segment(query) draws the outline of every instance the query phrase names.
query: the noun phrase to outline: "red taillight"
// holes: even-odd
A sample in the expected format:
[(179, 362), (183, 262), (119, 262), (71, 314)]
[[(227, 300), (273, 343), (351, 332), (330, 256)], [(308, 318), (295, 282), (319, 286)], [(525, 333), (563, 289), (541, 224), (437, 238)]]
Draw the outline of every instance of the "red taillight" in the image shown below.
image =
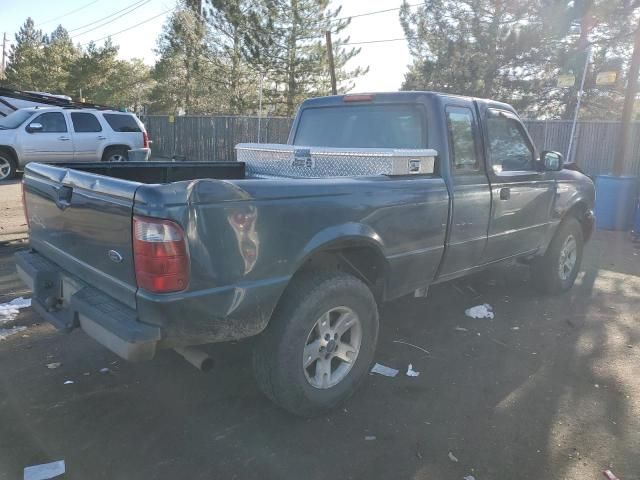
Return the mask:
[(177, 223), (167, 220), (137, 216), (133, 217), (133, 245), (135, 272), (138, 287), (154, 293), (165, 293), (181, 291), (187, 288), (189, 281), (189, 260), (183, 230)]
[(148, 133), (145, 131), (142, 132), (143, 136), (143, 148), (148, 148), (149, 146), (149, 140)]
[(29, 230), (29, 221), (27, 208), (26, 199), (25, 189), (25, 185), (24, 178), (21, 184), (21, 189), (22, 201), (23, 211), (25, 219), (26, 225), (27, 223), (27, 227)]

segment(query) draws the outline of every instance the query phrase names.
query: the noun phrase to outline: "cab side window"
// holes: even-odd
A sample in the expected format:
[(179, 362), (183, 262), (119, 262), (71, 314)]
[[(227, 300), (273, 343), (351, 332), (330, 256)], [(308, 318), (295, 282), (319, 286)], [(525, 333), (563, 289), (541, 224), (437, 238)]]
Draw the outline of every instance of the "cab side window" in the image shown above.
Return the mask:
[(518, 171), (535, 170), (534, 155), (533, 149), (525, 133), (521, 124), (514, 118), (500, 112), (495, 111), (491, 111), (487, 119), (487, 131), (489, 155), (493, 169), (497, 173), (504, 171)]
[(42, 130), (39, 132), (46, 133), (67, 133), (67, 127), (65, 119), (63, 114), (58, 112), (47, 112), (49, 113), (44, 113), (38, 116), (33, 120), (29, 123), (38, 123), (42, 125)]
[(474, 118), (471, 110), (463, 107), (448, 107), (446, 111), (447, 126), (449, 134), (450, 150), (455, 171), (475, 171), (479, 169), (479, 165), (476, 150), (474, 136)]

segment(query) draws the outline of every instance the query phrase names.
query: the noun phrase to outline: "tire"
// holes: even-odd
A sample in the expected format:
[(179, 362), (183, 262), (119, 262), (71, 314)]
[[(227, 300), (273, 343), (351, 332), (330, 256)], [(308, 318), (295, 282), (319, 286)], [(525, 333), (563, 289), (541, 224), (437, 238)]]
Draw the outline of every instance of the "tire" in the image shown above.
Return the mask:
[(104, 162), (117, 162), (128, 161), (128, 149), (121, 147), (112, 147), (106, 149), (103, 155), (102, 160)]
[(5, 150), (0, 150), (0, 181), (9, 180), (15, 178), (17, 171), (17, 163), (15, 157), (10, 153)]
[[(253, 357), (254, 372), (259, 388), (275, 403), (293, 414), (308, 417), (326, 412), (351, 396), (368, 373), (373, 359), (377, 342), (379, 325), (377, 306), (370, 289), (356, 277), (340, 272), (324, 272), (315, 271), (301, 274), (287, 290), (276, 309), (268, 327), (258, 338)], [(351, 325), (340, 337), (335, 335), (327, 342), (326, 333), (321, 339), (319, 335), (321, 319), (325, 314), (329, 315), (328, 329), (345, 321), (344, 325)], [(307, 359), (317, 355), (317, 360), (312, 361), (306, 368), (303, 364), (305, 351), (314, 352)], [(350, 363), (340, 359), (337, 355), (349, 358)], [(328, 356), (329, 373), (324, 369)], [(350, 344), (359, 343), (357, 351)]]
[[(561, 223), (544, 256), (532, 264), (532, 276), (537, 288), (544, 293), (551, 294), (563, 293), (572, 287), (579, 272), (582, 260), (584, 243), (582, 228), (577, 220), (571, 216)], [(573, 250), (573, 254), (567, 254)], [(568, 264), (572, 264), (571, 269)], [(563, 266), (561, 270), (561, 261)]]

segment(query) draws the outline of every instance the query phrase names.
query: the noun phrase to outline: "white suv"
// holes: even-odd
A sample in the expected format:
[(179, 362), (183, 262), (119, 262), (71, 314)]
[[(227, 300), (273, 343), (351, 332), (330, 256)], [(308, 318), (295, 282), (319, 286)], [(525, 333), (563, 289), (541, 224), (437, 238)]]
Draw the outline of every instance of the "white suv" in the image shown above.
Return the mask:
[(0, 180), (10, 179), (29, 162), (36, 161), (49, 163), (72, 162), (121, 161), (128, 160), (128, 150), (141, 150), (146, 160), (150, 153), (148, 136), (143, 124), (135, 115), (111, 110), (81, 109), (57, 107), (32, 107), (20, 109), (4, 117), (0, 117)]

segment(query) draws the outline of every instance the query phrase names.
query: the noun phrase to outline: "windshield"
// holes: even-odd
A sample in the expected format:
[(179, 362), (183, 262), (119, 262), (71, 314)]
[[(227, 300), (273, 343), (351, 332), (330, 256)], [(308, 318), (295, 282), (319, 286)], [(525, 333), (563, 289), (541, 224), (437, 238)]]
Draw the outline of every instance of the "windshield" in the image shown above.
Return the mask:
[(0, 129), (14, 129), (18, 127), (30, 117), (34, 113), (31, 111), (22, 110), (18, 110), (10, 114), (5, 117), (0, 117)]
[(303, 110), (294, 141), (294, 145), (321, 146), (344, 148), (403, 148), (410, 149), (426, 147), (426, 122), (423, 109), (417, 105), (390, 104), (362, 105), (310, 108)]

